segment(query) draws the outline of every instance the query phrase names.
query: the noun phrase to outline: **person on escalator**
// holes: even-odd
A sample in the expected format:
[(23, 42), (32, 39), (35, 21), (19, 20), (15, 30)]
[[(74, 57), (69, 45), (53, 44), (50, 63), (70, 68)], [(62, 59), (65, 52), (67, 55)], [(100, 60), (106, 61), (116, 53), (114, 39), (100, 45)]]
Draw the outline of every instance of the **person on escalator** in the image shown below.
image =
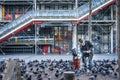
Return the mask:
[[(93, 48), (93, 46), (90, 41), (84, 41), (85, 40), (79, 39), (79, 42), (80, 42), (80, 49), (82, 54), (82, 63), (83, 63), (83, 67), (88, 67), (88, 66), (91, 67), (92, 66), (92, 59), (93, 59), (92, 47)], [(87, 63), (89, 64), (87, 65)], [(88, 59), (88, 60), (87, 60)], [(88, 62), (87, 61), (88, 61)]]

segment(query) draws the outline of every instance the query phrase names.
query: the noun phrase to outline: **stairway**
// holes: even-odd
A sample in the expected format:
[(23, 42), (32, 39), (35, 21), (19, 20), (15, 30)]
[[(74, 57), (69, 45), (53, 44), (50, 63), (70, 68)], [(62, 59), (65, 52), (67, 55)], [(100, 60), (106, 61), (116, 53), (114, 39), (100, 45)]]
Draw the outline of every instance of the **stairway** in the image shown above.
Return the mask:
[[(83, 5), (76, 9), (72, 10), (45, 10), (35, 11), (33, 10), (28, 12), (17, 19), (16, 19), (9, 23), (5, 25), (4, 26), (1, 30), (0, 28), (0, 43), (1, 43), (9, 38), (14, 35), (18, 33), (28, 27), (32, 24), (42, 24), (42, 21), (69, 21), (73, 23), (74, 24), (78, 23), (83, 20), (87, 18), (89, 14), (89, 3), (87, 3)], [(92, 0), (92, 14), (96, 13), (97, 12), (101, 9), (106, 7), (116, 1), (117, 0)]]

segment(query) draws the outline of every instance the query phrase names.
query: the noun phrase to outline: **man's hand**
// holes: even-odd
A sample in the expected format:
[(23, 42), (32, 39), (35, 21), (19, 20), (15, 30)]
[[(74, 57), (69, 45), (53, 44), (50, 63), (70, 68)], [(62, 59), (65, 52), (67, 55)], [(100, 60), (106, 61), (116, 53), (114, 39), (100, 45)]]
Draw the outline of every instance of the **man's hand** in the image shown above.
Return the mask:
[(91, 53), (91, 50), (87, 50), (86, 53)]
[(83, 51), (83, 53), (91, 53), (91, 50), (86, 50), (88, 51)]

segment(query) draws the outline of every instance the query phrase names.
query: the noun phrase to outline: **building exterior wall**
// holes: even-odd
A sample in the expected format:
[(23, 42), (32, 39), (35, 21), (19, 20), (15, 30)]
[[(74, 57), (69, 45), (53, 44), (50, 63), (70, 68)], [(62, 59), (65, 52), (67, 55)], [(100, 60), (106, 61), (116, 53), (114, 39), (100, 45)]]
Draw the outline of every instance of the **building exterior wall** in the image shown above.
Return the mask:
[[(101, 10), (92, 16), (92, 19), (94, 26), (92, 27), (96, 29), (93, 29), (93, 35), (96, 34), (98, 35), (96, 36), (100, 36), (100, 40), (94, 41), (93, 39), (93, 44), (97, 47), (96, 49), (96, 53), (102, 53), (106, 52), (107, 53), (111, 53), (111, 48), (110, 37), (111, 39), (110, 34), (111, 32), (110, 27), (116, 27), (113, 25), (109, 25), (107, 21), (110, 20), (114, 20), (116, 19), (115, 16), (116, 11), (114, 5), (113, 6), (109, 6), (106, 8)], [(39, 28), (43, 26), (46, 30), (42, 30), (42, 33), (40, 30), (42, 29), (37, 30), (39, 31), (39, 36), (43, 35), (41, 36), (46, 37), (50, 36), (47, 34), (51, 34), (54, 38), (55, 39), (60, 36), (58, 34), (60, 33), (61, 38), (62, 36), (62, 40), (54, 40), (54, 44), (53, 45), (55, 46), (50, 45), (49, 46), (49, 51), (47, 52), (54, 52), (58, 53), (59, 48), (61, 48), (61, 52), (63, 52), (63, 50), (70, 51), (68, 50), (72, 49), (73, 43), (72, 45), (73, 25), (70, 31), (69, 29), (69, 25), (71, 25), (71, 23), (67, 23), (70, 24), (65, 27), (63, 26), (64, 22), (62, 25), (58, 23), (57, 25), (53, 23), (47, 23), (46, 27), (45, 25), (44, 27), (44, 22), (43, 25), (37, 25)], [(8, 20), (13, 20), (29, 11), (33, 9), (34, 3), (31, 7), (31, 5), (26, 5), (26, 7), (22, 5), (16, 5), (6, 4), (8, 5), (3, 5), (5, 6), (5, 10), (2, 10), (1, 5), (0, 8), (0, 19), (1, 21), (2, 17), (6, 17), (3, 19)], [(37, 4), (37, 10), (69, 10), (74, 9), (74, 3), (72, 4), (65, 4), (59, 3), (61, 4), (47, 3), (46, 5), (45, 1), (43, 4)], [(80, 24), (82, 23), (80, 22), (77, 27), (77, 39), (81, 38), (84, 39), (88, 39), (87, 33), (88, 29), (86, 22), (84, 23), (83, 21), (82, 27)], [(26, 34), (30, 36), (34, 36), (35, 34), (34, 25), (32, 25), (32, 26), (16, 35), (14, 36), (25, 36)], [(41, 48), (43, 48), (43, 45), (47, 46), (45, 45), (47, 44), (39, 44), (37, 45)], [(27, 48), (25, 49), (22, 48), (21, 50), (28, 52), (29, 52), (29, 48), (27, 51)], [(32, 51), (30, 47), (31, 52), (35, 53), (34, 48), (32, 48)], [(51, 27), (53, 29), (48, 29), (48, 31), (47, 32), (47, 27)], [(17, 49), (15, 49), (15, 47), (13, 47), (14, 45), (12, 46), (13, 48), (13, 49), (17, 51)], [(58, 27), (61, 30), (60, 32), (58, 29)], [(89, 20), (87, 19), (83, 20), (85, 21)], [(17, 46), (19, 53), (19, 45), (18, 48)], [(48, 26), (51, 24), (52, 24), (52, 26)], [(32, 44), (26, 44), (28, 45), (32, 46), (30, 45)], [(54, 47), (57, 46), (55, 50)], [(94, 22), (94, 21), (98, 21), (99, 22)], [(12, 50), (10, 49), (11, 50), (7, 52), (9, 52)], [(100, 21), (104, 20), (103, 21), (103, 22)], [(105, 20), (106, 22), (106, 23), (104, 22)], [(111, 24), (113, 23), (111, 22), (110, 22)], [(34, 46), (34, 44), (32, 45), (33, 46)], [(7, 47), (6, 50), (8, 49)], [(4, 16), (3, 14), (4, 12)], [(25, 45), (24, 47), (26, 47)], [(15, 42), (15, 39), (14, 40)]]

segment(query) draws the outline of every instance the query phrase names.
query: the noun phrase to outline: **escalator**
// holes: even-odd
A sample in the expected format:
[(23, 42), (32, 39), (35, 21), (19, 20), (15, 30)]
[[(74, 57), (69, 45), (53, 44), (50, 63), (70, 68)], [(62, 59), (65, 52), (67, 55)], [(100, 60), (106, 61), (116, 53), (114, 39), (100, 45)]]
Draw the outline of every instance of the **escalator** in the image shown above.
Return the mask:
[[(1, 43), (9, 38), (14, 35), (18, 33), (28, 27), (33, 24), (42, 24), (43, 21), (65, 21), (72, 22), (74, 24), (78, 23), (83, 20), (87, 18), (89, 14), (89, 3), (85, 3), (85, 4), (76, 9), (72, 10), (47, 10), (33, 11), (35, 10), (29, 11), (25, 14), (9, 23), (5, 25), (4, 25), (2, 29), (0, 29), (0, 43)], [(101, 9), (106, 7), (116, 1), (117, 0), (92, 0), (92, 14), (96, 13), (97, 12)]]

